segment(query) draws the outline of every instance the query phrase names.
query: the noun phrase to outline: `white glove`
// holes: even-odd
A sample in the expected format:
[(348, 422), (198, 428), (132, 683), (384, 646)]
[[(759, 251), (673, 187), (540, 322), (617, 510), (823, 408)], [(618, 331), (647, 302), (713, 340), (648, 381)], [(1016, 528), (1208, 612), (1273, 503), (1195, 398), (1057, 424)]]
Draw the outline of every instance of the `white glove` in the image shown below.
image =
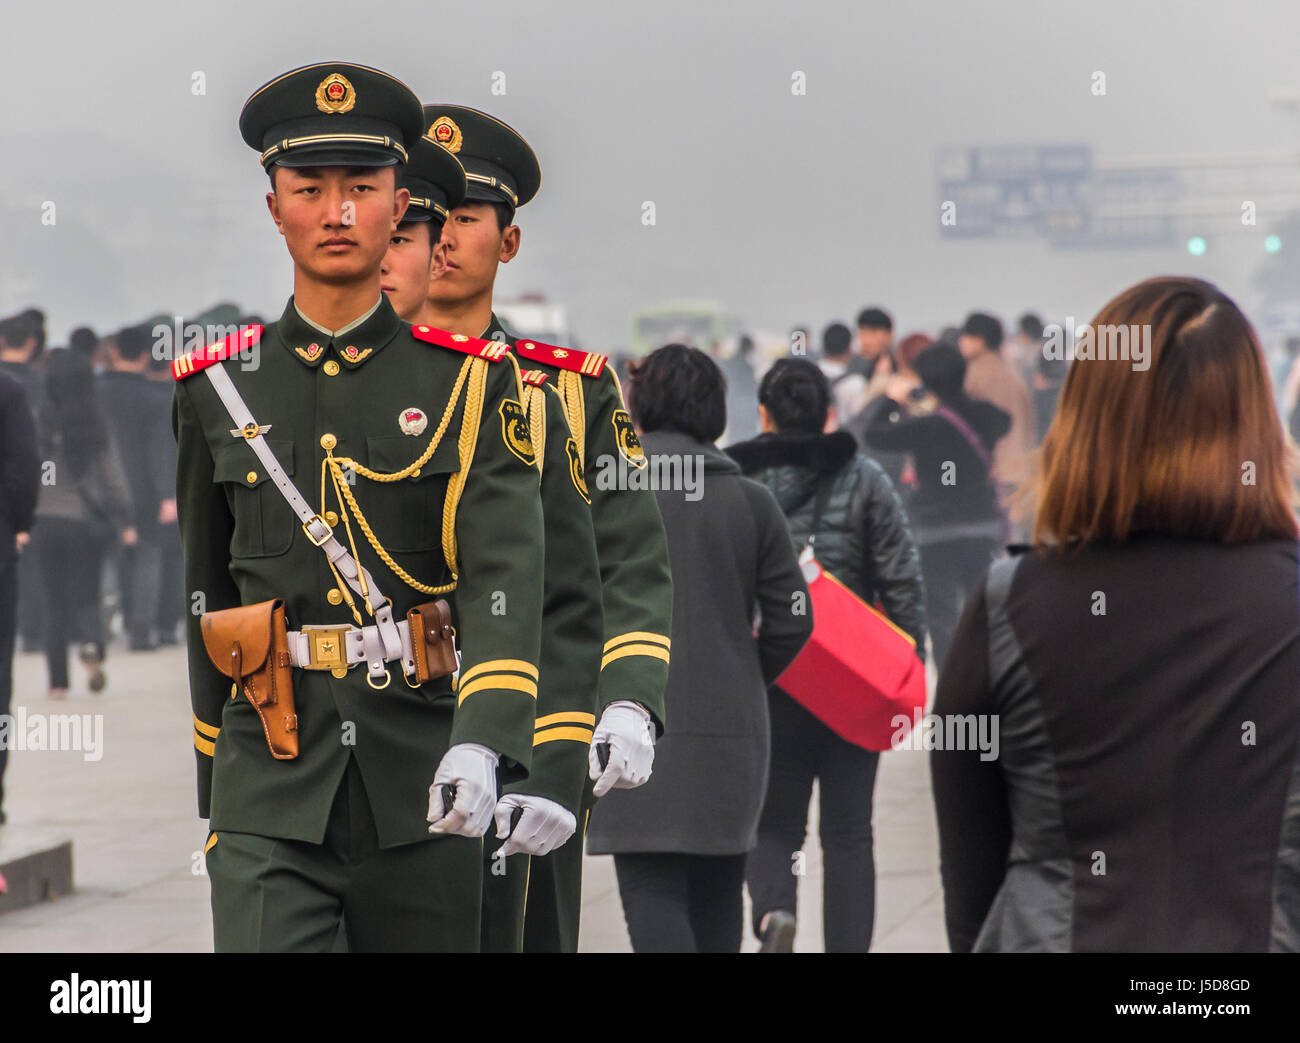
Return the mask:
[[(542, 797), (519, 794), (506, 794), (496, 805), (495, 820), (498, 838), (509, 837), (499, 850), (505, 857), (520, 852), (539, 856), (544, 855), (565, 843), (576, 831), (576, 817), (557, 802)], [(516, 809), (522, 809), (522, 813), (512, 832), (510, 822)]]
[[(646, 782), (651, 775), (654, 752), (653, 726), (650, 714), (636, 702), (621, 700), (610, 703), (605, 709), (595, 730), (589, 752), (590, 777), (596, 781), (593, 790), (595, 796), (600, 797), (613, 788), (635, 789)], [(609, 747), (609, 757), (603, 771), (600, 764), (598, 746), (606, 742)]]
[[(452, 746), (443, 756), (430, 789), (428, 816), (430, 833), (453, 833), (472, 838), (483, 836), (490, 825), (497, 799), (496, 770), (500, 758), (497, 753), (479, 744), (465, 743)], [(455, 802), (449, 812), (444, 813), (442, 789), (445, 784), (455, 788)]]

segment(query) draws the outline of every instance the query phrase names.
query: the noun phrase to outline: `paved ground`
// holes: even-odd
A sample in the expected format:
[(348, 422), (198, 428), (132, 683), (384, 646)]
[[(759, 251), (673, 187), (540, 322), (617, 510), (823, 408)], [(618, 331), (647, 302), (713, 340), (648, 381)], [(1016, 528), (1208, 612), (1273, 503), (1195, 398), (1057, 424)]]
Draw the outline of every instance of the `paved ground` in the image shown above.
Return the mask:
[[(18, 752), (11, 755), (6, 781), (9, 825), (0, 829), (0, 848), (37, 836), (65, 836), (73, 839), (76, 894), (52, 903), (7, 914), (0, 918), (0, 951), (211, 951), (207, 882), (200, 857), (205, 828), (194, 812), (191, 718), (185, 688), (184, 653), (179, 648), (130, 656), (113, 648), (108, 665), (109, 686), (102, 696), (90, 696), (79, 676), (67, 701), (48, 702), (43, 657), (22, 653), (15, 660), (15, 702), (31, 713), (102, 714), (102, 758), (88, 761), (82, 752)], [(944, 951), (934, 823), (924, 753), (897, 751), (883, 756), (875, 803), (878, 880), (875, 951)], [(586, 951), (630, 951), (609, 856), (588, 858), (581, 948)], [(800, 886), (799, 952), (821, 950), (821, 864), (814, 819), (806, 847), (808, 871)]]

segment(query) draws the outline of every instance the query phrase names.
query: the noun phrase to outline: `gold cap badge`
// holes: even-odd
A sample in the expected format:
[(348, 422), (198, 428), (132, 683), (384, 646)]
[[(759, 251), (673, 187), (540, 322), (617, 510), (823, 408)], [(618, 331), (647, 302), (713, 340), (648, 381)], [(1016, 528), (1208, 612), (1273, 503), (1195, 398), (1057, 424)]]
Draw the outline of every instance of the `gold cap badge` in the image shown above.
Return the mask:
[(350, 111), (356, 103), (355, 89), (348, 79), (337, 73), (333, 73), (322, 80), (315, 93), (315, 101), (319, 110), (328, 114), (342, 114)]
[(435, 142), (454, 155), (459, 152), (462, 146), (463, 138), (462, 132), (454, 120), (446, 116), (441, 116), (430, 125), (428, 136)]

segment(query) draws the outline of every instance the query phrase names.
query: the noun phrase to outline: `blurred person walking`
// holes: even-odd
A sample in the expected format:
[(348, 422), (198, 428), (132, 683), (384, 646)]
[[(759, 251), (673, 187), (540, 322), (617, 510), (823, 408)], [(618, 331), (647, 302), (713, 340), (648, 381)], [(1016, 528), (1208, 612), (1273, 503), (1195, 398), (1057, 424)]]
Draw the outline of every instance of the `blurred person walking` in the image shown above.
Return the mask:
[(885, 394), (871, 405), (863, 438), (872, 450), (907, 451), (914, 461), (916, 488), (907, 506), (921, 557), (934, 662), (942, 670), (953, 631), (965, 599), (1005, 539), (1005, 525), (992, 476), (992, 449), (1010, 428), (1010, 417), (991, 403), (971, 398), (963, 389), (967, 366), (959, 350), (950, 342), (941, 341), (916, 356), (912, 374), (898, 373), (886, 384)]
[(742, 939), (742, 895), (746, 853), (755, 845), (770, 757), (766, 687), (795, 657), (812, 632), (812, 616), (796, 612), (808, 595), (780, 508), (765, 487), (740, 475), (740, 467), (713, 445), (725, 426), (725, 382), (715, 362), (698, 350), (674, 343), (652, 353), (630, 373), (629, 401), (652, 475), (676, 477), (657, 483), (656, 496), (663, 517), (673, 578), (672, 653), (664, 706), (672, 725), (656, 746), (653, 778), (639, 790), (612, 789), (594, 809), (586, 841), (589, 854), (614, 854), (620, 894), (633, 947), (638, 952), (737, 952)]
[(1130, 287), (1102, 308), (1094, 324), (1136, 324), (1152, 330), (1150, 369), (1135, 372), (1128, 360), (1090, 360), (1073, 363), (1042, 453), (1033, 550), (998, 561), (967, 605), (940, 680), (933, 713), (1000, 722), (1000, 747), (990, 759), (977, 750), (940, 749), (930, 754), (948, 934), (952, 951), (1300, 951), (1300, 652), (1297, 527), (1283, 435), (1257, 336), (1235, 304), (1206, 281), (1165, 276)]
[[(42, 395), (41, 378), (46, 337), (43, 313), (38, 309), (30, 308), (0, 321), (0, 371), (12, 377), (22, 385), (30, 409), (35, 411)], [(17, 602), (15, 609), (19, 638), (24, 651), (34, 651), (41, 647), (43, 638), (44, 594), (34, 555), (21, 555), (17, 565)]]
[(818, 365), (830, 384), (835, 413), (831, 420), (833, 428), (837, 429), (851, 423), (866, 404), (867, 379), (849, 367), (853, 357), (851, 351), (852, 335), (846, 325), (836, 322), (827, 326), (822, 332), (822, 353)]
[[(189, 606), (185, 588), (183, 548), (180, 535), (176, 497), (178, 457), (177, 445), (170, 431), (170, 414), (174, 380), (169, 359), (151, 357), (146, 375), (152, 417), (160, 406), (167, 429), (161, 445), (155, 447), (151, 458), (154, 469), (154, 480), (161, 497), (158, 515), (158, 539), (160, 559), (159, 580), (154, 618), (157, 642), (161, 646), (179, 645), (183, 639), (183, 622)], [(240, 327), (266, 325), (257, 315), (240, 320)]]
[(1024, 312), (1017, 321), (1015, 333), (1006, 340), (1001, 353), (1018, 376), (1027, 384), (1031, 384), (1033, 377), (1039, 370), (1039, 362), (1043, 355), (1043, 346), (1046, 329), (1040, 317), (1032, 312)]
[(890, 315), (879, 307), (869, 307), (862, 310), (857, 317), (857, 333), (858, 351), (849, 364), (852, 371), (859, 374), (869, 381), (877, 368), (877, 363), (891, 354), (893, 346), (893, 324)]
[(1035, 446), (1041, 445), (1056, 414), (1059, 396), (1068, 372), (1070, 362), (1065, 359), (1050, 358), (1041, 354), (1037, 361), (1037, 367), (1030, 382), (1034, 404), (1035, 422)]
[[(19, 381), (6, 373), (0, 372), (0, 717), (10, 713), (12, 694), (12, 667), (17, 619), (19, 557), (29, 542), (39, 488), (40, 462), (35, 425), (25, 389)], [(3, 779), (7, 763), (8, 742), (0, 744), (0, 825), (5, 823)]]
[(727, 424), (724, 443), (728, 444), (752, 438), (758, 433), (758, 422), (756, 406), (758, 384), (754, 368), (755, 342), (748, 334), (739, 337), (735, 354), (717, 361), (726, 383), (726, 410)]
[(1024, 478), (1028, 455), (1034, 444), (1034, 406), (1029, 389), (1011, 363), (1000, 354), (1003, 341), (1002, 322), (990, 315), (976, 312), (968, 315), (958, 337), (958, 347), (966, 362), (965, 391), (970, 397), (990, 402), (1009, 415), (1012, 425), (994, 448), (994, 476), (998, 483), (999, 501), (1005, 511), (1009, 507), (1011, 495)]
[(38, 424), (43, 469), (32, 544), (45, 592), (45, 650), (49, 673), (49, 697), (64, 698), (68, 691), (68, 643), (80, 642), (80, 657), (89, 670), (88, 685), (93, 692), (101, 691), (107, 682), (103, 667), (106, 637), (100, 599), (104, 554), (116, 542), (129, 546), (136, 542), (136, 531), (131, 525), (132, 503), (116, 440), (98, 396), (94, 374), (86, 358), (76, 351), (52, 351), (47, 363)]
[[(924, 660), (925, 600), (920, 561), (900, 499), (880, 466), (858, 452), (855, 440), (845, 432), (823, 433), (831, 401), (831, 388), (824, 374), (807, 359), (781, 359), (765, 374), (759, 393), (762, 436), (728, 449), (744, 473), (770, 489), (787, 520), (794, 548), (801, 551), (815, 532), (816, 560), (864, 601), (880, 604), (886, 616), (914, 639)], [(753, 906), (753, 928), (765, 951), (790, 951), (795, 927), (797, 879), (791, 872), (791, 856), (804, 844), (813, 782), (819, 781), (821, 842), (825, 868), (823, 918), (826, 952), (867, 952), (874, 928), (875, 877), (872, 826), (872, 798), (880, 754), (847, 742), (775, 684), (767, 694), (772, 725), (772, 763), (758, 836), (746, 873)]]
[(867, 404), (849, 431), (858, 439), (860, 448), (880, 464), (894, 485), (905, 508), (916, 486), (916, 472), (914, 462), (906, 451), (884, 449), (868, 446), (865, 438), (866, 426), (875, 412), (871, 405), (884, 396), (894, 376), (902, 374), (919, 387), (919, 380), (913, 367), (916, 359), (922, 351), (933, 345), (934, 339), (926, 334), (917, 332), (904, 337), (891, 352), (881, 357), (875, 366), (866, 391)]
[(150, 382), (146, 377), (151, 365), (152, 331), (146, 324), (124, 328), (106, 342), (107, 370), (100, 375), (98, 392), (106, 417), (119, 446), (131, 498), (132, 526), (138, 532), (138, 540), (117, 555), (119, 584), (129, 651), (147, 651), (157, 647), (155, 628), (162, 568), (161, 525), (164, 498), (174, 498), (175, 466), (167, 473), (167, 462), (174, 460), (170, 430), (170, 387)]

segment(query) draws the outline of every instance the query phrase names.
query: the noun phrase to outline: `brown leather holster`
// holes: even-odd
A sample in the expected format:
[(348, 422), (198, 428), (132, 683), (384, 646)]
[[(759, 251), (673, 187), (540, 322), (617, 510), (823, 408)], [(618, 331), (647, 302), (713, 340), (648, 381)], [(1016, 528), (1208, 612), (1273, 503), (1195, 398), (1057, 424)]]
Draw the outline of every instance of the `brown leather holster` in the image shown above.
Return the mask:
[(410, 629), (412, 649), (415, 662), (415, 681), (420, 684), (451, 674), (457, 670), (454, 640), (454, 629), (451, 624), (451, 613), (449, 603), (442, 599), (414, 606), (405, 615)]
[(272, 756), (278, 759), (292, 759), (298, 756), (298, 724), (294, 699), (284, 606), (280, 598), (252, 605), (204, 613), (200, 621), (204, 645), (212, 663), (241, 689), (259, 715)]

